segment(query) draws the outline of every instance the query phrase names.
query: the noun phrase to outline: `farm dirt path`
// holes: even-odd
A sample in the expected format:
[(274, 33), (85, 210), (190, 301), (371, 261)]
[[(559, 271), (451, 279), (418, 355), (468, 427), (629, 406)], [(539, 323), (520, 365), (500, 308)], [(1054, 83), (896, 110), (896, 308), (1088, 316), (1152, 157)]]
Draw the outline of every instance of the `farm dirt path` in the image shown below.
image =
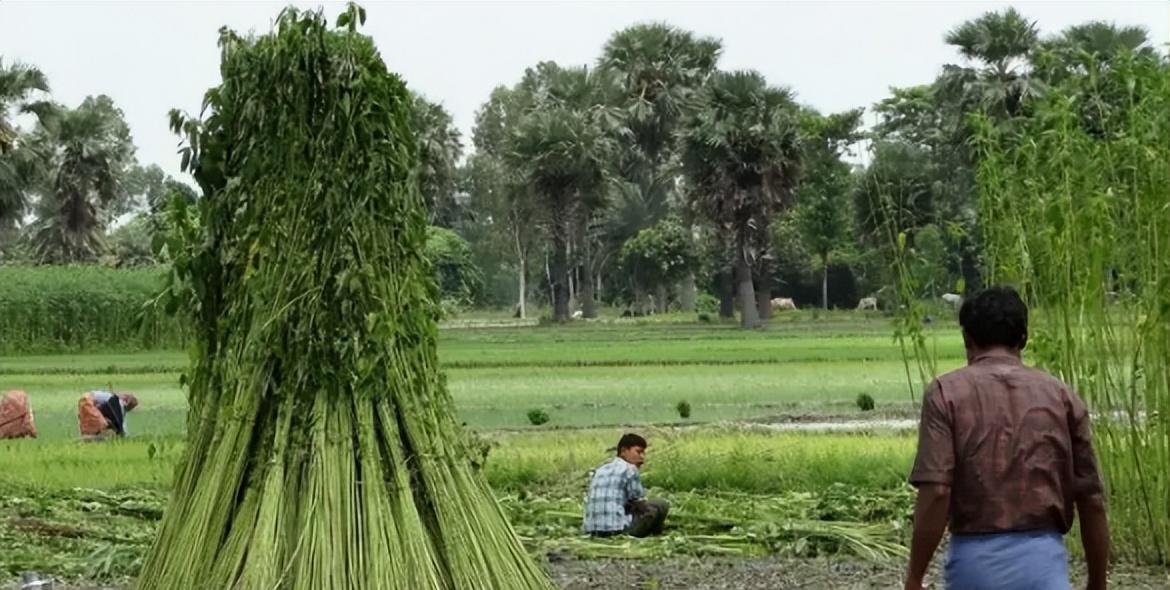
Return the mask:
[[(633, 560), (564, 560), (548, 564), (553, 580), (564, 590), (773, 590), (794, 589), (817, 590), (896, 590), (902, 587), (902, 563), (879, 564), (848, 560), (832, 560), (757, 558), (720, 559), (710, 558), (673, 558), (659, 561)], [(1170, 587), (1170, 576), (1163, 570), (1122, 566), (1114, 569), (1109, 586), (1120, 590), (1164, 590)], [(56, 585), (55, 590), (129, 590), (130, 585), (67, 585)], [(1084, 588), (1079, 571), (1074, 578), (1073, 588)], [(927, 588), (942, 589), (941, 582)], [(0, 589), (17, 588), (0, 583)]]
[[(554, 580), (565, 590), (755, 590), (792, 589), (825, 590), (898, 590), (903, 586), (903, 563), (882, 564), (845, 560), (784, 559), (774, 558), (724, 559), (673, 558), (661, 561), (604, 560), (572, 561), (549, 564)], [(1135, 568), (1122, 566), (1113, 572), (1109, 587), (1121, 590), (1164, 590), (1170, 587), (1170, 577), (1165, 570)], [(1083, 573), (1074, 574), (1073, 588), (1084, 588)], [(942, 590), (941, 579), (935, 574), (936, 584), (927, 587)]]

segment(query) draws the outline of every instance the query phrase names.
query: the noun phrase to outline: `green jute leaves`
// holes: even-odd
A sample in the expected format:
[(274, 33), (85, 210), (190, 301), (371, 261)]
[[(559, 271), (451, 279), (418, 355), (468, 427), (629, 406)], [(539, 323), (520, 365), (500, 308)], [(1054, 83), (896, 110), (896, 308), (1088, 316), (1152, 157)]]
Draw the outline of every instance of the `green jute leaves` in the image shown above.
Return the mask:
[(426, 220), (417, 185), (418, 154), (409, 125), (410, 97), (401, 79), (388, 71), (370, 39), (355, 32), (365, 13), (352, 4), (338, 28), (328, 28), (320, 12), (283, 11), (270, 34), (251, 39), (221, 30), (222, 84), (208, 91), (201, 121), (172, 116), (172, 127), (186, 134), (190, 169), (203, 190), (198, 227), (175, 253), (174, 293), (194, 333), (189, 388), (188, 445), (159, 534), (138, 581), (140, 590), (534, 589), (551, 587), (547, 577), (526, 553), (471, 459), (438, 368), (436, 350), (438, 289), (423, 254)]

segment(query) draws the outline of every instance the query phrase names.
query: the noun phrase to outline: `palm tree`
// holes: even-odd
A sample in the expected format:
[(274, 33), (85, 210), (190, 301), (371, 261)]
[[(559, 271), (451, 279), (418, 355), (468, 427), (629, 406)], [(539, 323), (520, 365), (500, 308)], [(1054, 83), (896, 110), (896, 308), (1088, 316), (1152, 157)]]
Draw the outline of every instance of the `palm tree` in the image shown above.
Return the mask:
[[(623, 142), (618, 168), (620, 188), (605, 222), (606, 248), (615, 255), (629, 238), (665, 218), (673, 206), (680, 205), (675, 181), (679, 173), (677, 134), (679, 124), (687, 118), (696, 94), (715, 69), (722, 50), (720, 41), (661, 23), (632, 26), (614, 34), (603, 48), (599, 66), (615, 72), (622, 89), (625, 124), (633, 138), (633, 142)], [(694, 275), (689, 273), (683, 280), (683, 308), (693, 309), (694, 293)], [(684, 225), (690, 226), (688, 211), (683, 209)]]
[(32, 141), (38, 145), (46, 175), (43, 179), (34, 238), (38, 258), (43, 262), (58, 263), (96, 260), (103, 248), (103, 231), (110, 218), (110, 208), (127, 195), (122, 184), (133, 162), (134, 148), (121, 113), (107, 96), (87, 97), (80, 107), (72, 110), (59, 107), (44, 117)]
[(455, 126), (451, 116), (441, 105), (431, 102), (420, 95), (415, 94), (412, 112), (412, 123), (420, 155), (420, 190), (430, 209), (430, 224), (445, 227), (454, 227), (458, 219), (458, 206), (455, 201), (456, 183), (456, 166), (462, 154), (462, 145), (459, 131)]
[[(521, 86), (534, 95), (530, 109), (523, 116), (510, 138), (509, 163), (524, 170), (528, 185), (540, 204), (552, 250), (552, 284), (555, 320), (562, 321), (569, 319), (570, 248), (575, 237), (583, 252), (585, 269), (592, 267), (590, 240), (586, 234), (589, 222), (606, 201), (611, 165), (616, 149), (613, 131), (618, 121), (611, 107), (606, 106), (607, 80), (602, 73), (586, 68), (563, 68), (546, 62), (530, 72)], [(591, 275), (586, 274), (586, 280), (581, 281), (582, 315), (595, 316)]]
[(1001, 120), (1020, 115), (1027, 99), (1041, 95), (1043, 87), (1037, 79), (1029, 75), (1029, 59), (1040, 43), (1036, 22), (1027, 20), (1012, 7), (1002, 12), (989, 12), (978, 18), (964, 23), (946, 34), (945, 42), (957, 48), (962, 56), (974, 65), (966, 66), (947, 65), (936, 84), (942, 94), (955, 98), (967, 112), (982, 110)]
[(789, 90), (769, 87), (761, 75), (753, 71), (719, 72), (711, 78), (698, 97), (699, 105), (682, 138), (682, 161), (694, 209), (734, 236), (733, 262), (736, 274), (737, 294), (741, 307), (741, 324), (745, 327), (759, 327), (760, 320), (751, 271), (756, 254), (749, 246), (760, 241), (756, 234), (767, 235), (767, 227), (773, 215), (791, 202), (801, 163), (797, 109)]
[(1151, 57), (1158, 54), (1150, 44), (1148, 32), (1145, 28), (1137, 26), (1128, 26), (1120, 27), (1115, 24), (1101, 21), (1093, 21), (1068, 27), (1057, 36), (1042, 43), (1040, 49), (1055, 52), (1066, 66), (1074, 68), (1083, 64), (1083, 57), (1092, 57), (1101, 62), (1108, 62), (1127, 52)]
[(617, 73), (625, 99), (623, 103), (627, 124), (650, 169), (657, 172), (674, 153), (676, 128), (684, 118), (688, 105), (697, 91), (714, 71), (722, 49), (720, 41), (709, 37), (697, 37), (693, 33), (661, 23), (635, 25), (615, 33), (603, 48), (599, 64)]
[(6, 116), (15, 109), (36, 112), (39, 104), (26, 102), (36, 91), (47, 92), (49, 88), (45, 76), (39, 70), (19, 63), (6, 65), (0, 59), (0, 232), (10, 231), (17, 226), (27, 210), (31, 177), (35, 175), (35, 159), (29, 150), (20, 149), (18, 131)]

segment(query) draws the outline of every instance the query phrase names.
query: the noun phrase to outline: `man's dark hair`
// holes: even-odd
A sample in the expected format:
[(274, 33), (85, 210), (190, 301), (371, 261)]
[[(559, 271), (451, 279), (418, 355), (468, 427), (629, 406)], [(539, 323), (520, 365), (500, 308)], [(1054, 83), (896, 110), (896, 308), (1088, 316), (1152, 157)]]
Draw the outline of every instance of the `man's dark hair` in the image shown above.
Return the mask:
[(960, 309), (959, 322), (967, 336), (979, 347), (984, 348), (999, 346), (1023, 349), (1026, 345), (1028, 334), (1028, 308), (1016, 290), (1008, 286), (998, 286), (985, 289), (965, 300)]
[(619, 454), (622, 450), (635, 447), (640, 447), (645, 448), (649, 446), (645, 438), (639, 435), (631, 433), (627, 433), (621, 437), (617, 446), (617, 451)]

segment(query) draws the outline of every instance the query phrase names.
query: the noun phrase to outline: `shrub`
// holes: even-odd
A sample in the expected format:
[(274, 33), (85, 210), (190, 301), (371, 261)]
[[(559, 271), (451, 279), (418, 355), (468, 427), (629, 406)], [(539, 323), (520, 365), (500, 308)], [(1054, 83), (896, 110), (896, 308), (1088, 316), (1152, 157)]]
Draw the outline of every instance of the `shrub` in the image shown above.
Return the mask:
[(875, 401), (868, 393), (862, 393), (857, 396), (856, 403), (859, 409), (863, 411), (872, 411), (875, 407)]
[(550, 415), (542, 409), (532, 409), (528, 411), (527, 416), (530, 423), (535, 426), (539, 426), (545, 424), (550, 420)]
[(678, 402), (676, 406), (677, 411), (681, 419), (686, 419), (690, 418), (691, 414), (691, 405), (686, 400)]
[(717, 297), (705, 292), (697, 294), (696, 303), (696, 311), (703, 314), (714, 314), (718, 313), (720, 306), (720, 301)]

